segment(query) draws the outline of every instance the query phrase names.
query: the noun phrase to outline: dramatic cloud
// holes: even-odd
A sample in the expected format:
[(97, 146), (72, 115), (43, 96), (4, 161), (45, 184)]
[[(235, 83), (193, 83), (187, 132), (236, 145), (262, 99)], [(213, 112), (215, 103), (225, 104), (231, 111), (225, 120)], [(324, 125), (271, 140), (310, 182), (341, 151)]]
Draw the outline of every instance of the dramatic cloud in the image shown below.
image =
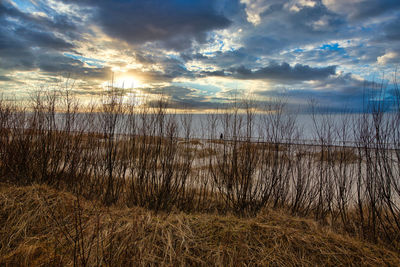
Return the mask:
[(45, 25), (49, 24), (47, 20), (39, 19), (35, 19), (35, 17), (21, 12), (12, 6), (6, 6), (2, 3), (0, 3), (0, 56), (2, 60), (0, 62), (0, 67), (4, 69), (18, 69), (25, 70), (34, 69), (36, 64), (36, 56), (42, 51), (52, 51), (57, 52), (66, 51), (73, 48), (72, 44), (64, 39), (56, 36), (54, 32), (47, 31), (46, 27), (42, 26), (43, 21)]
[(77, 3), (81, 3), (95, 8), (93, 19), (102, 26), (105, 32), (109, 35), (128, 42), (132, 44), (142, 44), (146, 42), (159, 41), (167, 48), (179, 50), (190, 47), (192, 39), (196, 40), (197, 42), (204, 43), (207, 38), (206, 33), (212, 30), (224, 28), (230, 25), (230, 21), (226, 17), (219, 13), (213, 8), (216, 2), (212, 0), (194, 1), (186, 1), (178, 0), (166, 1), (162, 0), (132, 1), (122, 1), (94, 0), (92, 1), (77, 1)]
[[(216, 108), (220, 106), (220, 102), (213, 100), (209, 97), (203, 96), (199, 94), (199, 90), (192, 88), (176, 86), (164, 86), (166, 87), (150, 88), (143, 88), (142, 91), (153, 95), (160, 96), (160, 95), (168, 97), (169, 101), (168, 107), (172, 108), (181, 109), (183, 108), (198, 109), (211, 109)], [(148, 106), (157, 106), (157, 101), (149, 101)]]
[(334, 12), (348, 16), (351, 20), (360, 19), (369, 19), (383, 14), (388, 12), (392, 12), (400, 9), (400, 2), (396, 0), (322, 0), (322, 2), (326, 7)]
[(400, 17), (398, 17), (394, 20), (389, 21), (386, 25), (384, 25), (383, 29), (385, 41), (400, 41), (400, 26), (399, 28), (400, 22)]
[(330, 75), (335, 74), (336, 70), (336, 66), (331, 66), (323, 68), (313, 68), (309, 66), (305, 65), (297, 64), (292, 67), (287, 63), (278, 64), (274, 63), (266, 67), (255, 70), (250, 70), (243, 66), (238, 68), (230, 69), (226, 72), (222, 71), (217, 71), (209, 73), (210, 75), (221, 76), (231, 76), (240, 79), (262, 79), (282, 81), (282, 82), (289, 81), (303, 81), (324, 79)]
[(277, 98), (284, 97), (291, 100), (291, 107), (294, 109), (299, 109), (306, 111), (310, 109), (310, 100), (313, 99), (319, 106), (320, 111), (329, 112), (342, 112), (344, 111), (359, 112), (366, 108), (367, 108), (367, 103), (374, 100), (377, 96), (381, 97), (384, 93), (389, 103), (394, 96), (389, 92), (383, 93), (381, 84), (374, 82), (367, 82), (349, 73), (331, 76), (323, 81), (315, 81), (312, 85), (306, 84), (301, 87), (289, 90), (262, 90), (255, 92), (256, 95)]
[(389, 52), (377, 58), (377, 62), (382, 65), (385, 65), (389, 63), (394, 63), (399, 62), (400, 56), (400, 54), (397, 52)]
[(76, 93), (83, 97), (95, 97), (111, 80), (117, 85), (144, 94), (153, 95), (161, 93), (168, 97), (175, 108), (186, 106), (196, 109), (210, 109), (230, 100), (228, 92), (236, 89), (257, 95), (257, 101), (269, 101), (270, 97), (289, 95), (296, 104), (305, 106), (309, 98), (314, 98), (338, 111), (346, 102), (356, 109), (362, 108), (365, 87), (384, 72), (389, 93), (395, 87), (391, 84), (392, 74), (400, 62), (400, 4), (398, 0), (173, 0), (116, 0), (2, 0), (0, 4), (0, 92), (17, 97), (27, 93), (34, 87), (49, 84), (68, 77), (75, 80)]

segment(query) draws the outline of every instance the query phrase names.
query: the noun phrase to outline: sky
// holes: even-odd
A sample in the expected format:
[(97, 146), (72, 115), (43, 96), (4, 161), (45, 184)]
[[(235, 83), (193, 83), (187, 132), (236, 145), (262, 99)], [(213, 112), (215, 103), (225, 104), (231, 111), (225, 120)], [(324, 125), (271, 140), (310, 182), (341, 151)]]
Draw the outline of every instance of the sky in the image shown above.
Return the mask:
[(162, 94), (169, 99), (171, 108), (187, 108), (201, 112), (229, 103), (234, 95), (243, 94), (262, 105), (276, 99), (284, 98), (300, 111), (306, 110), (311, 98), (332, 111), (351, 110), (361, 110), (366, 101), (384, 101), (391, 103), (394, 93), (394, 77), (400, 61), (400, 0), (196, 0), (114, 0), (0, 0), (0, 95), (17, 99), (28, 99), (32, 92), (41, 88), (70, 87), (82, 101), (98, 98), (110, 84), (123, 89), (127, 97), (134, 96), (149, 104), (156, 95)]

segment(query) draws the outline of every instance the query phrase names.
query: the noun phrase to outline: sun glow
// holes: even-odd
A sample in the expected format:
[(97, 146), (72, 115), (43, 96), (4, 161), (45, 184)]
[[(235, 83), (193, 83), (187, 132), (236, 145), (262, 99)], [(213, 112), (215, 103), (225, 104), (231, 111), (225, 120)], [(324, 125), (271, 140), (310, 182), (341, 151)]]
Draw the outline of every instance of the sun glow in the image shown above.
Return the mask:
[(131, 76), (116, 76), (112, 81), (108, 81), (103, 83), (102, 86), (105, 90), (107, 90), (111, 88), (116, 88), (123, 89), (123, 91), (125, 91), (123, 95), (123, 102), (128, 104), (137, 106), (140, 105), (144, 104), (144, 99), (146, 98), (146, 94), (145, 94), (140, 90), (144, 85), (142, 82), (135, 77)]
[(143, 85), (141, 81), (134, 77), (130, 76), (123, 76), (116, 78), (113, 82), (113, 86), (116, 87), (124, 89), (134, 89), (143, 87)]

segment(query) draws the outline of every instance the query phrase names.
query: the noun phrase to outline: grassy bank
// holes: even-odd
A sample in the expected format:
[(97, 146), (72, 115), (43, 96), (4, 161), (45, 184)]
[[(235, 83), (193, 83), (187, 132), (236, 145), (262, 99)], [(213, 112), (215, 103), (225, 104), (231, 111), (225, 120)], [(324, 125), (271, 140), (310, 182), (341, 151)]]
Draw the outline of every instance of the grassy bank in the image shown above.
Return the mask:
[[(386, 112), (374, 104), (363, 113), (325, 114), (310, 114), (315, 141), (310, 145), (301, 142), (302, 125), (281, 101), (271, 103), (262, 110), (274, 112), (260, 113), (257, 105), (245, 99), (234, 102), (220, 112), (207, 114), (201, 119), (202, 138), (194, 138), (194, 123), (192, 114), (173, 114), (168, 107), (168, 100), (161, 97), (153, 106), (128, 104), (124, 96), (116, 89), (105, 92), (102, 103), (82, 107), (74, 96), (63, 90), (39, 92), (30, 103), (19, 105), (11, 101), (0, 99), (0, 181), (20, 186), (45, 185), (96, 202), (105, 207), (139, 207), (157, 214), (180, 212), (191, 214), (207, 213), (211, 216), (232, 214), (241, 218), (262, 216), (266, 210), (279, 210), (288, 215), (310, 218), (334, 231), (357, 237), (367, 242), (383, 244), (393, 250), (400, 251), (400, 113), (400, 97), (395, 111)], [(75, 240), (66, 234), (56, 216), (53, 220), (68, 240)], [(82, 220), (77, 206), (75, 221)], [(354, 140), (353, 146), (347, 146), (350, 135)], [(74, 247), (86, 247), (76, 240)], [(89, 253), (85, 249), (81, 254)]]
[(21, 187), (7, 184), (0, 184), (0, 265), (11, 266), (19, 265), (26, 266), (93, 266), (166, 265), (171, 266), (194, 265), (242, 266), (246, 265), (307, 266), (345, 266), (352, 265), (375, 266), (380, 265), (395, 266), (400, 264), (399, 255), (382, 247), (337, 234), (313, 221), (289, 216), (277, 211), (264, 210), (252, 218), (239, 218), (231, 215), (191, 214), (173, 212), (169, 214), (157, 213), (136, 207), (128, 208), (121, 206), (104, 206), (99, 202), (77, 199), (74, 195), (41, 185), (25, 186)]

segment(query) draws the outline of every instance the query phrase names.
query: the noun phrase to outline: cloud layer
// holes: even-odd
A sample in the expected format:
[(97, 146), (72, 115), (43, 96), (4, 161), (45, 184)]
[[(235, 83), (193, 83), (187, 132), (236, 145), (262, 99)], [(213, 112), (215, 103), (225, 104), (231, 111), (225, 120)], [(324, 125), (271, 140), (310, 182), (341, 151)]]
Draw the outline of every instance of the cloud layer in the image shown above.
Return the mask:
[[(82, 96), (93, 97), (113, 78), (120, 82), (126, 80), (136, 84), (133, 89), (150, 95), (162, 92), (170, 97), (175, 106), (188, 106), (198, 109), (208, 109), (227, 100), (227, 92), (238, 89), (258, 96), (261, 101), (283, 94), (289, 94), (294, 104), (304, 105), (307, 98), (317, 98), (324, 102), (338, 108), (347, 102), (356, 108), (361, 108), (367, 84), (373, 84), (382, 72), (388, 78), (400, 61), (400, 2), (396, 0), (209, 0), (174, 0), (170, 1), (152, 0), (145, 1), (133, 0), (108, 1), (104, 0), (5, 0), (0, 2), (0, 91), (9, 95), (23, 96), (36, 86), (51, 83), (62, 77), (71, 77), (76, 80), (76, 91)], [(392, 87), (388, 82), (388, 98)]]

